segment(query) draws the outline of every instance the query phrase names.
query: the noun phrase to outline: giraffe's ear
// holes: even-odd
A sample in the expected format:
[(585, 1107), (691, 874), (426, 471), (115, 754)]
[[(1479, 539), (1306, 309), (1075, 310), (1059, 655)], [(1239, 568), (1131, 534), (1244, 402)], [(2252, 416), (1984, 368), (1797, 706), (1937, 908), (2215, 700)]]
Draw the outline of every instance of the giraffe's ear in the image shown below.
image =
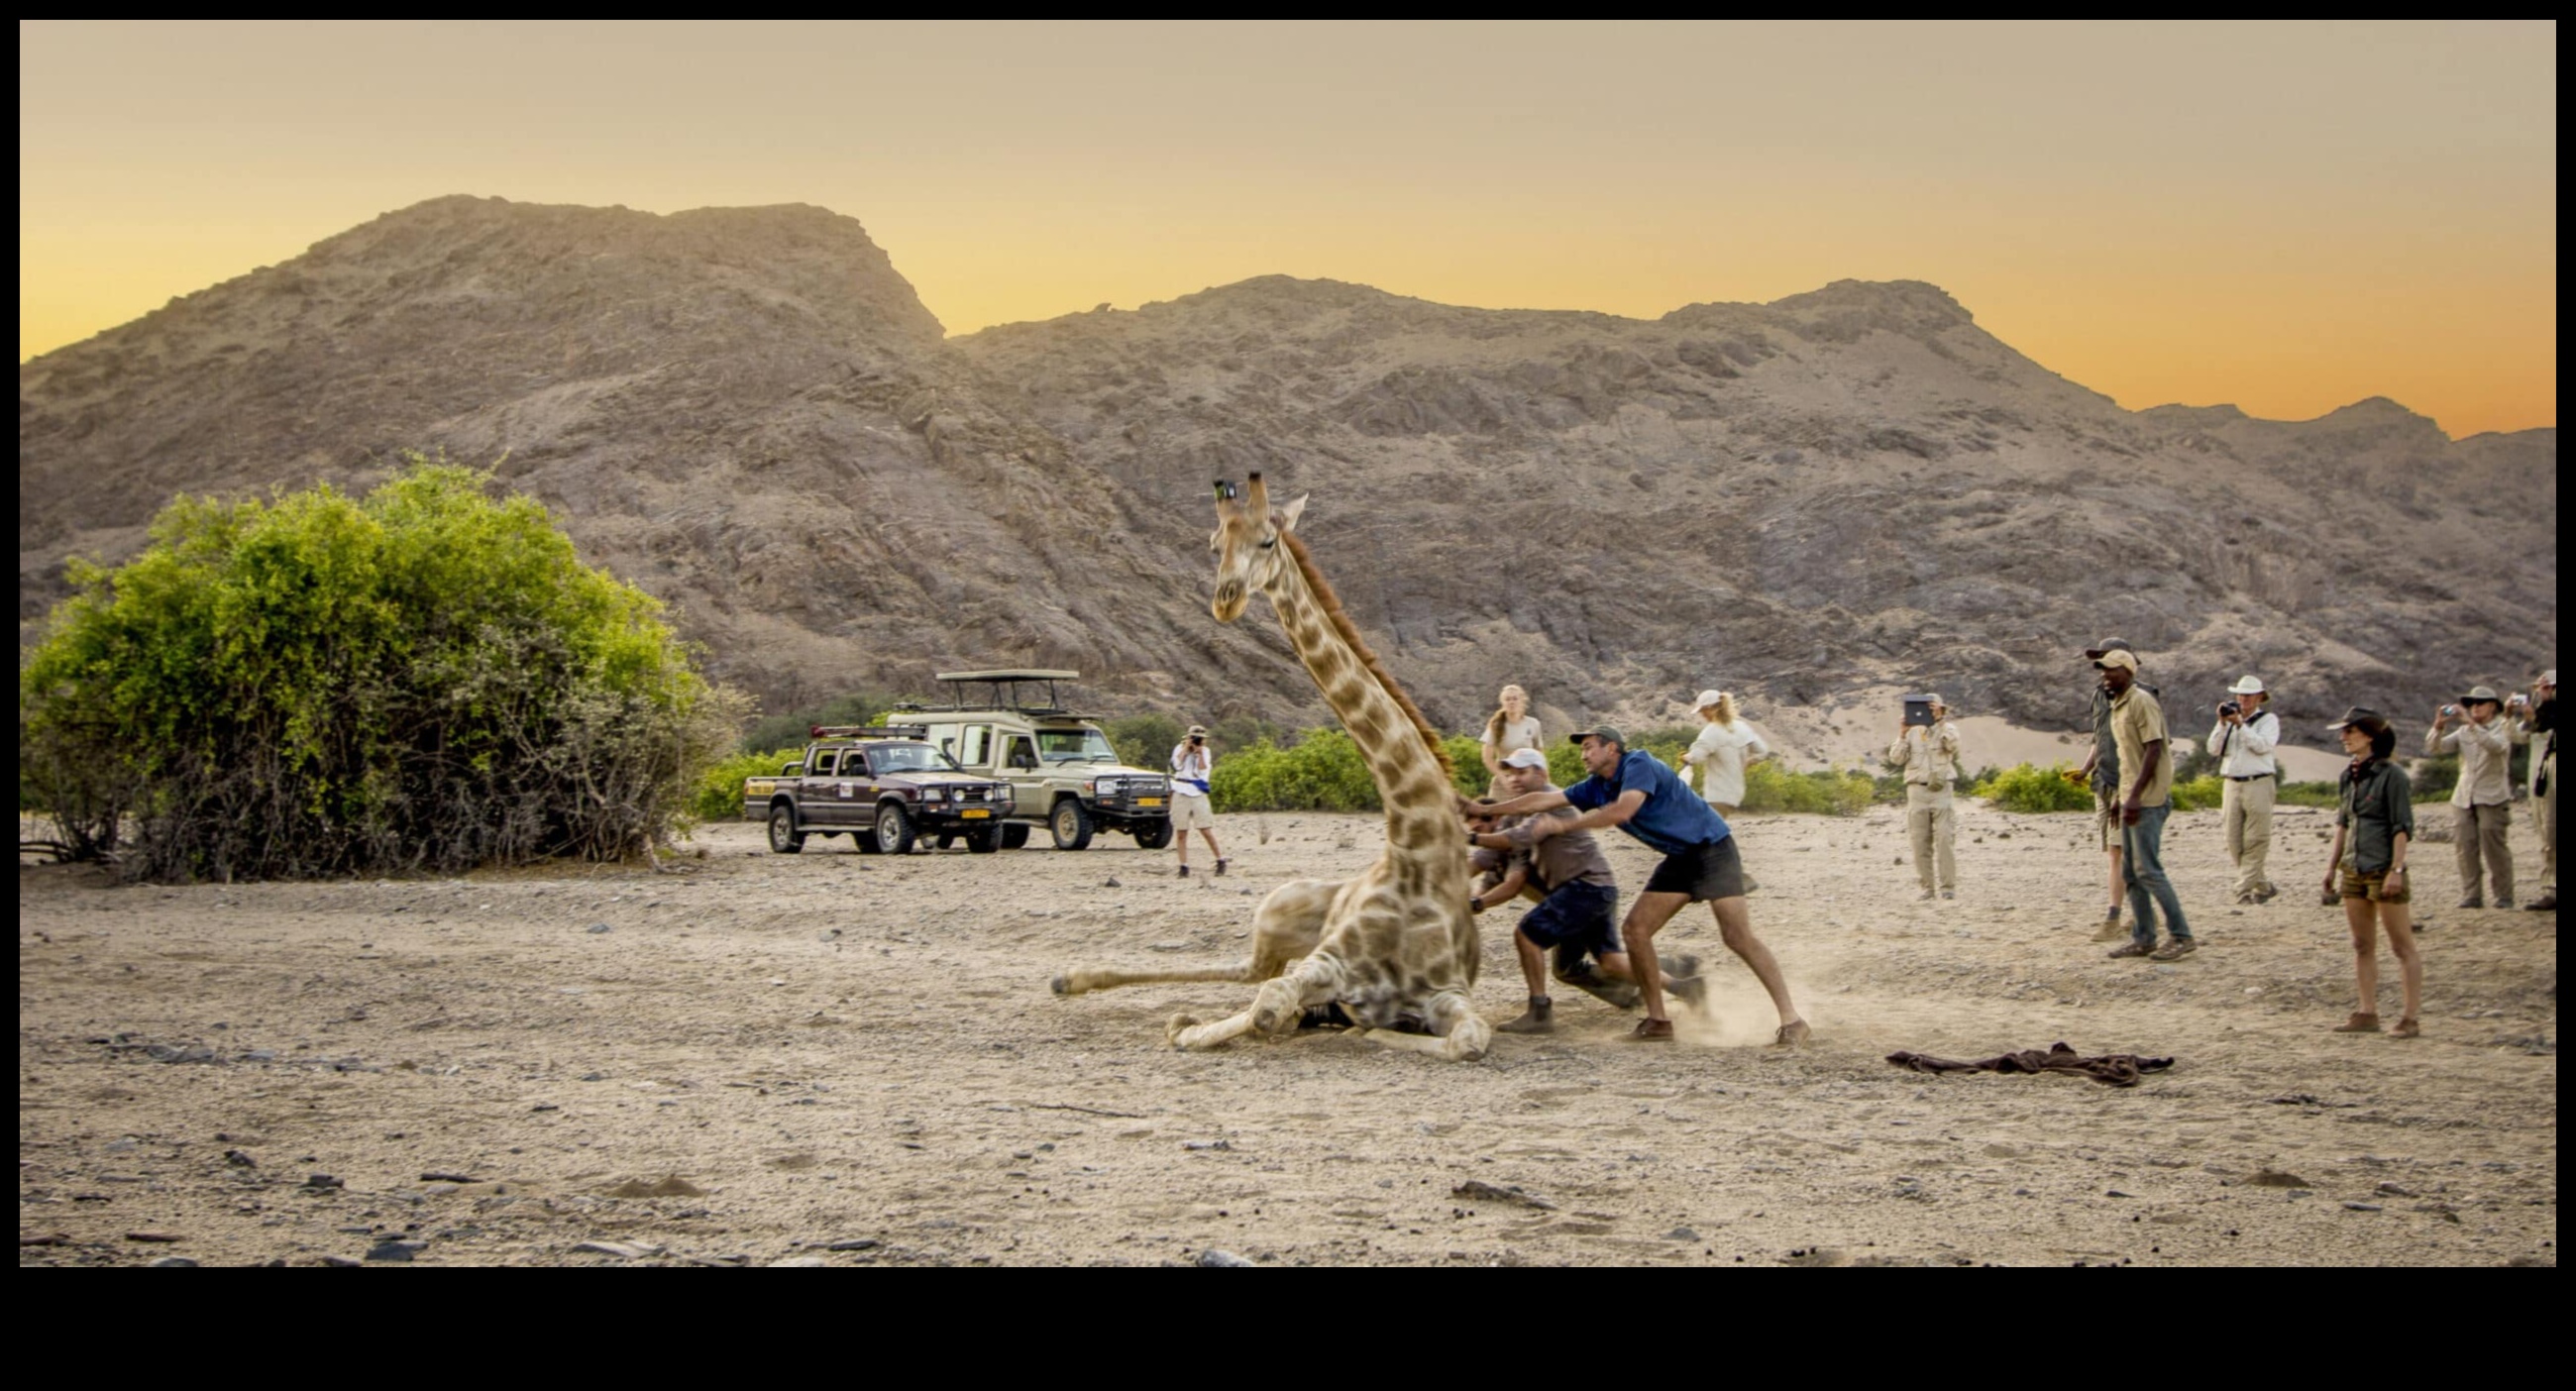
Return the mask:
[(1277, 529), (1284, 532), (1293, 530), (1305, 507), (1310, 495), (1301, 495), (1275, 515)]

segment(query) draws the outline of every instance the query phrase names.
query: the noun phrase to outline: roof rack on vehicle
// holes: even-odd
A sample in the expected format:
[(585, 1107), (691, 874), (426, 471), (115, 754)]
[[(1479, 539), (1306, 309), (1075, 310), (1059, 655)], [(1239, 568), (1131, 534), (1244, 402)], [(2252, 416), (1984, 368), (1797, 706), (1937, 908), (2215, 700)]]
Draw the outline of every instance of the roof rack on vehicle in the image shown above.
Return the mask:
[(843, 738), (926, 739), (928, 731), (925, 725), (899, 725), (890, 724), (881, 726), (815, 725), (809, 728), (809, 736), (817, 739)]
[[(950, 686), (950, 703), (945, 706), (927, 706), (912, 702), (899, 703), (896, 708), (912, 713), (938, 710), (1009, 709), (1028, 716), (1059, 716), (1079, 718), (1057, 697), (1056, 682), (1080, 680), (1078, 671), (1054, 669), (996, 669), (935, 673), (934, 679)], [(1036, 685), (1043, 683), (1046, 692), (1042, 703), (1023, 701), (1018, 688), (1023, 684)], [(969, 702), (964, 689), (967, 684), (988, 685), (993, 698), (982, 702)]]

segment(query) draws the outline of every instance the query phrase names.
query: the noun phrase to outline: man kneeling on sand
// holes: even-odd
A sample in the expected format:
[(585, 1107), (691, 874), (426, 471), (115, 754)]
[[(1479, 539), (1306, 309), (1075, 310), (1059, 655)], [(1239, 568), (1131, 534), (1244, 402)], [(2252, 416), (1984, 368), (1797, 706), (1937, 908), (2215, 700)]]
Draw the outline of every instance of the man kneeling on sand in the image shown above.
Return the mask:
[[(1623, 1009), (1634, 1008), (1641, 998), (1616, 926), (1617, 880), (1596, 839), (1585, 829), (1542, 837), (1533, 824), (1543, 817), (1575, 818), (1572, 808), (1560, 808), (1470, 837), (1480, 849), (1510, 856), (1504, 880), (1470, 900), (1478, 913), (1504, 899), (1522, 882), (1542, 897), (1515, 928), (1514, 943), (1529, 992), (1527, 1009), (1520, 1017), (1497, 1027), (1507, 1033), (1543, 1033), (1553, 1029), (1552, 1002), (1547, 986), (1547, 956), (1554, 952), (1554, 977)], [(1545, 757), (1533, 749), (1522, 749), (1502, 758), (1496, 790), (1512, 798), (1555, 789), (1547, 778)], [(1677, 957), (1666, 966), (1667, 981), (1676, 995), (1696, 1001), (1702, 988), (1694, 958)]]

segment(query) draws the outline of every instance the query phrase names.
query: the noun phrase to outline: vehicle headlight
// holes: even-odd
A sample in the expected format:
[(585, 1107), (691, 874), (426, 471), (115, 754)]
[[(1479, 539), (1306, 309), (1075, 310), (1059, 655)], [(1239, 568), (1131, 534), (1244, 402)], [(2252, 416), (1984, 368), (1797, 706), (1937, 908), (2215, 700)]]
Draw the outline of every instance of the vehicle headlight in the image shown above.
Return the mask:
[(1096, 778), (1091, 785), (1091, 790), (1097, 795), (1114, 795), (1119, 789), (1120, 784), (1118, 779), (1112, 778)]

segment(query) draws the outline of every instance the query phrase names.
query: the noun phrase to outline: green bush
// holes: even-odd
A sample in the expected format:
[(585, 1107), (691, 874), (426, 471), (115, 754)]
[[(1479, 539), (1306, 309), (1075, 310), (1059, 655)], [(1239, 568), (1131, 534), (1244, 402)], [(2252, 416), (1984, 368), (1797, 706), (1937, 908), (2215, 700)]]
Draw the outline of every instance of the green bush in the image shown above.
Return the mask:
[(744, 813), (744, 784), (752, 776), (777, 775), (785, 764), (801, 761), (804, 745), (800, 744), (766, 752), (743, 752), (709, 766), (696, 782), (689, 808), (691, 817), (700, 823), (742, 820)]
[(1452, 765), (1453, 782), (1460, 792), (1471, 797), (1485, 796), (1491, 788), (1492, 778), (1482, 759), (1483, 745), (1479, 736), (1472, 734), (1452, 734), (1443, 738), (1443, 747)]
[(2284, 782), (2277, 790), (2276, 805), (2334, 808), (2340, 805), (2339, 783), (2328, 781), (2316, 782)]
[(1747, 768), (1744, 811), (1847, 816), (1864, 811), (1875, 799), (1876, 788), (1873, 779), (1864, 773), (1845, 770), (1796, 773), (1785, 770), (1775, 761), (1764, 761)]
[(1359, 812), (1379, 810), (1381, 805), (1374, 779), (1354, 743), (1342, 729), (1312, 730), (1291, 749), (1264, 738), (1249, 748), (1218, 757), (1210, 774), (1212, 808), (1225, 812), (1306, 810)]
[[(2447, 800), (2457, 785), (2459, 774), (2459, 757), (2447, 754), (2405, 762), (2413, 800), (2419, 803)], [(2401, 734), (2401, 756), (2404, 742)]]
[(2094, 796), (2089, 787), (2068, 781), (2065, 776), (2071, 765), (2060, 763), (2045, 769), (2026, 763), (1990, 772), (1982, 781), (1972, 784), (1968, 792), (2003, 810), (2032, 814), (2069, 811), (2088, 811), (2094, 808)]
[(2215, 809), (2223, 804), (2224, 780), (2213, 774), (2205, 774), (2191, 779), (2175, 781), (2170, 790), (2170, 802), (2173, 810), (2182, 812)]
[(55, 609), (21, 676), (22, 795), (44, 803), (76, 853), (112, 853), (128, 877), (233, 879), (465, 867), (561, 854), (616, 858), (647, 848), (685, 820), (700, 771), (732, 744), (744, 701), (703, 681), (650, 597), (586, 565), (536, 501), (487, 497), (490, 476), (412, 456), (412, 468), (359, 501), (322, 486), (262, 503), (180, 499), (156, 517), (146, 551), (112, 572), (77, 560), (69, 568), (75, 594)]
[(1169, 770), (1172, 751), (1185, 738), (1186, 726), (1169, 714), (1150, 712), (1103, 722), (1102, 728), (1121, 761), (1131, 766), (1151, 771)]

